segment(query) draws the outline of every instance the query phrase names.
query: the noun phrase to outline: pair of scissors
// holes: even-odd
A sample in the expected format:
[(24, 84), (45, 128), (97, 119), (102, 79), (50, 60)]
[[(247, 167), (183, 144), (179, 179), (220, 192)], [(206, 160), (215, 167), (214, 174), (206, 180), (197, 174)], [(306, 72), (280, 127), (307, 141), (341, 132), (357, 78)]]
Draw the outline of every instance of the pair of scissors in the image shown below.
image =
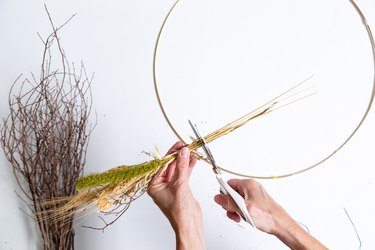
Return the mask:
[(216, 162), (209, 148), (208, 147), (204, 137), (201, 136), (196, 125), (192, 125), (194, 124), (189, 120), (189, 123), (194, 133), (198, 140), (201, 140), (203, 144), (202, 147), (207, 157), (213, 168), (214, 173), (216, 174), (216, 178), (219, 183), (221, 192), (225, 194), (230, 196), (232, 198), (239, 208), (241, 212), (240, 217), (241, 217), (248, 223), (255, 228), (257, 228), (256, 227), (247, 209), (247, 207), (243, 197), (230, 186), (229, 186), (227, 182), (224, 178), (220, 169), (216, 163)]

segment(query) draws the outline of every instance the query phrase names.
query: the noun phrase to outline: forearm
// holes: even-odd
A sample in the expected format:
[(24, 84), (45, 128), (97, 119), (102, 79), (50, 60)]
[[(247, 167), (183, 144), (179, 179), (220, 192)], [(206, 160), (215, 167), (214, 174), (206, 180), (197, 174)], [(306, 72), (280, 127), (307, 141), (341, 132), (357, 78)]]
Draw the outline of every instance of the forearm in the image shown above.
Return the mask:
[(328, 249), (311, 235), (307, 232), (296, 222), (288, 215), (284, 214), (276, 223), (276, 228), (273, 234), (281, 240), (285, 244), (292, 249), (296, 249), (300, 250), (305, 249), (318, 249), (316, 250), (324, 249)]

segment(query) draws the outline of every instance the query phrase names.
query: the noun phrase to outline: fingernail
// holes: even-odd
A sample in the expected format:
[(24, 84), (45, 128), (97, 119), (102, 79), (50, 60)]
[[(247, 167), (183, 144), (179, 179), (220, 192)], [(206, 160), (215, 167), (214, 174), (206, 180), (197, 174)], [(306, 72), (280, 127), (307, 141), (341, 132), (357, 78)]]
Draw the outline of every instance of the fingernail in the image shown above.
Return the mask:
[(180, 156), (183, 158), (188, 158), (189, 154), (189, 149), (187, 147), (183, 147), (180, 151)]
[(220, 200), (219, 195), (215, 195), (214, 197), (214, 201), (217, 203), (219, 203)]

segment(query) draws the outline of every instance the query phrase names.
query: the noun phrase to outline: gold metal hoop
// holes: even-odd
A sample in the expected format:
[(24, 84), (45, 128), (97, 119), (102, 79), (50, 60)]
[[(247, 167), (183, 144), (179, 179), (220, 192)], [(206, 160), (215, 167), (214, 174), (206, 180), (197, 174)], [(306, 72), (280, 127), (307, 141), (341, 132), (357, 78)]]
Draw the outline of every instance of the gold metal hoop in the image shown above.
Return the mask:
[[(372, 93), (367, 106), (366, 110), (363, 115), (359, 122), (355, 128), (343, 142), (332, 152), (319, 161), (314, 164), (304, 168), (301, 170), (281, 175), (273, 176), (256, 176), (248, 175), (232, 171), (226, 168), (220, 167), (220, 169), (224, 171), (241, 177), (261, 179), (269, 179), (282, 178), (291, 176), (303, 173), (316, 167), (328, 160), (344, 147), (352, 138), (356, 133), (362, 125), (368, 114), (370, 110), (375, 97), (375, 41), (370, 28), (366, 19), (360, 8), (358, 6), (353, 0), (349, 0), (356, 12), (360, 17), (365, 28), (367, 32), (368, 36), (372, 48), (374, 71)], [(160, 40), (163, 30), (171, 14), (177, 5), (180, 0), (177, 0), (173, 5), (167, 14), (163, 22), (159, 31), (154, 49), (153, 62), (153, 75), (154, 87), (158, 103), (165, 119), (172, 130), (177, 137), (186, 144), (187, 144), (182, 137), (175, 128), (171, 122), (166, 112), (160, 96), (157, 82), (156, 69), (157, 54)]]

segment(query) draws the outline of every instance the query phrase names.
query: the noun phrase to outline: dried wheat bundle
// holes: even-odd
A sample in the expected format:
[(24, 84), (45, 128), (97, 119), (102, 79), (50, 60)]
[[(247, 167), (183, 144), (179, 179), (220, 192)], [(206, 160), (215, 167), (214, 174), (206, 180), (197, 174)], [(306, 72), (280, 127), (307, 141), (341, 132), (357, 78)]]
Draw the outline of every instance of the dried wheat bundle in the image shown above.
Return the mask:
[[(100, 228), (93, 228), (102, 230), (116, 221), (127, 209), (132, 202), (146, 191), (151, 180), (154, 175), (164, 171), (170, 162), (176, 158), (177, 153), (173, 153), (153, 160), (136, 165), (130, 166), (119, 166), (106, 171), (102, 173), (94, 173), (80, 178), (76, 183), (76, 187), (78, 194), (73, 196), (50, 202), (63, 202), (67, 204), (45, 214), (44, 218), (60, 220), (68, 216), (77, 215), (76, 220), (80, 215), (85, 216), (91, 211), (98, 211), (104, 215), (115, 217), (108, 223), (101, 215), (100, 217), (106, 225)], [(314, 94), (311, 88), (305, 88), (301, 90), (301, 87), (309, 78), (295, 86), (273, 99), (256, 109), (204, 137), (207, 143), (211, 142), (216, 139), (231, 132), (252, 120), (285, 106)], [(190, 144), (186, 146), (193, 152), (203, 145), (201, 140), (195, 140)]]

